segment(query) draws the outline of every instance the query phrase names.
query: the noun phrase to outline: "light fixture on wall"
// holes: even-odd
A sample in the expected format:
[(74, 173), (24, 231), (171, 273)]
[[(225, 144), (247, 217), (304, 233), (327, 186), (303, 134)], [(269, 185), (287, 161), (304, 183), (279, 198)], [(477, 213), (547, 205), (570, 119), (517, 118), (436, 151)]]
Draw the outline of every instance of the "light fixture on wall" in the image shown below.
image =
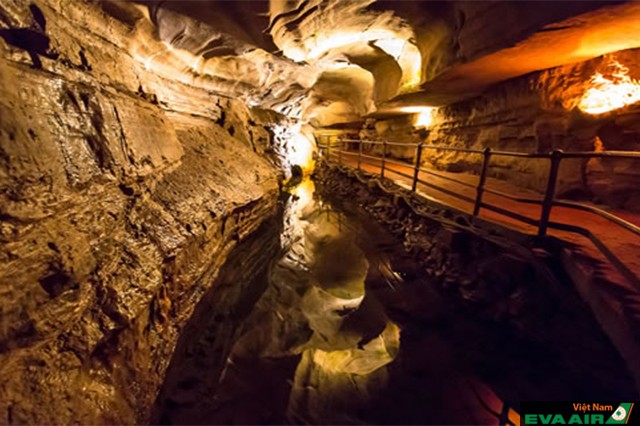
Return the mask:
[(401, 108), (400, 111), (411, 114), (415, 114), (414, 119), (414, 127), (428, 127), (432, 124), (435, 113), (437, 109), (436, 107), (422, 106), (410, 106)]

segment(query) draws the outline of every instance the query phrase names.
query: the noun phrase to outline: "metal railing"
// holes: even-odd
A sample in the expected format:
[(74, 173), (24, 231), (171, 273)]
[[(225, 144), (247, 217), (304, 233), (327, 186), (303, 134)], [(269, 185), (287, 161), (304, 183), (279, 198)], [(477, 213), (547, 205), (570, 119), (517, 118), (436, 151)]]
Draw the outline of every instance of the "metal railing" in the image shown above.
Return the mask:
[[(415, 192), (420, 184), (473, 204), (472, 215), (477, 217), (483, 208), (538, 228), (537, 232), (540, 237), (546, 235), (548, 228), (552, 228), (577, 233), (589, 238), (594, 244), (627, 280), (640, 287), (640, 281), (634, 273), (627, 268), (625, 264), (612, 253), (610, 249), (589, 230), (575, 225), (550, 221), (552, 208), (556, 206), (591, 212), (635, 234), (640, 236), (640, 227), (616, 215), (589, 204), (557, 199), (555, 195), (559, 172), (563, 160), (581, 158), (612, 158), (640, 160), (640, 152), (625, 151), (569, 152), (558, 150), (548, 153), (530, 153), (503, 151), (486, 148), (482, 150), (474, 149), (438, 146), (421, 143), (405, 143), (385, 141), (373, 141), (339, 138), (332, 144), (331, 139), (321, 136), (319, 146), (323, 155), (331, 161), (333, 155), (337, 154), (338, 162), (344, 164), (343, 157), (347, 155), (352, 157), (357, 155), (357, 169), (361, 171), (363, 161), (370, 165), (379, 165), (379, 174), (383, 179), (387, 173), (393, 173), (411, 180), (411, 190)], [(523, 197), (503, 192), (486, 186), (486, 182), (492, 159), (499, 156), (506, 157), (537, 159), (545, 159), (549, 161), (549, 170), (546, 181), (546, 188), (542, 198)], [(476, 185), (421, 167), (422, 157), (425, 150), (457, 152), (483, 156), (478, 180)], [(502, 207), (486, 203), (483, 198), (486, 192), (521, 203), (537, 204), (541, 206), (540, 218), (536, 220)], [(475, 197), (470, 197), (423, 179), (420, 174), (437, 177), (475, 190)], [(401, 146), (407, 148), (414, 148), (413, 161), (410, 163), (389, 158), (387, 148), (391, 146)], [(375, 146), (382, 145), (382, 155), (378, 156), (363, 153), (363, 146)], [(390, 164), (409, 168), (408, 173), (389, 167)], [(346, 149), (349, 144), (358, 144), (357, 152)]]

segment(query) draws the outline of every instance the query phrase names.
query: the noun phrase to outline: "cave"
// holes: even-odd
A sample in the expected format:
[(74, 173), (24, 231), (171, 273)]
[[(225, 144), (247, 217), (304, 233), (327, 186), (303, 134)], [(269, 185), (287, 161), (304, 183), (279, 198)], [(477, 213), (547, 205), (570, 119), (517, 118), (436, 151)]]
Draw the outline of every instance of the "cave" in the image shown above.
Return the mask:
[(425, 424), (488, 425), (640, 423), (640, 343), (640, 3), (634, 1), (138, 0), (1, 0), (0, 15), (0, 424)]

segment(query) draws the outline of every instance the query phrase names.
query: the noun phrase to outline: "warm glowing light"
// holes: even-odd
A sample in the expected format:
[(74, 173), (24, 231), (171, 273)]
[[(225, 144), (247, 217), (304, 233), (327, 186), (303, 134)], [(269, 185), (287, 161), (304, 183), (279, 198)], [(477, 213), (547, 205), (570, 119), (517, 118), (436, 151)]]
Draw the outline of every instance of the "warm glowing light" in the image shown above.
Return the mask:
[(152, 67), (152, 61), (157, 57), (163, 54), (167, 51), (165, 50), (160, 50), (147, 58), (143, 60), (145, 70), (149, 71)]
[(313, 147), (312, 143), (307, 136), (305, 136), (299, 129), (293, 133), (293, 140), (291, 145), (289, 158), (292, 164), (298, 165), (304, 169), (307, 169), (311, 166), (313, 153)]
[(436, 112), (437, 108), (433, 107), (417, 106), (413, 106), (409, 107), (404, 107), (399, 110), (407, 113), (415, 114), (414, 125), (416, 127), (427, 127), (431, 125)]
[[(397, 36), (391, 31), (380, 29), (374, 29), (362, 32), (332, 32), (321, 34), (317, 37), (309, 40), (310, 46), (306, 46), (306, 53), (303, 54), (303, 58), (292, 58), (295, 60), (308, 60), (318, 58), (327, 52), (335, 49), (355, 43), (362, 42), (368, 43), (374, 41), (380, 44), (382, 40), (397, 39)], [(395, 52), (386, 52), (393, 56)], [(378, 46), (382, 49), (386, 51), (383, 46)], [(404, 40), (399, 41), (404, 43)]]
[(160, 58), (170, 57), (172, 62), (185, 64), (185, 65), (193, 63), (194, 64), (189, 66), (194, 70), (202, 57), (194, 55), (187, 51), (181, 49), (177, 49), (169, 43), (163, 41), (161, 44), (164, 47), (145, 58), (141, 58), (139, 54), (135, 54), (134, 57), (144, 63), (145, 70), (149, 71), (150, 70), (159, 71), (159, 67), (153, 65), (156, 58), (162, 57)]
[(582, 98), (578, 106), (583, 111), (590, 114), (597, 115), (623, 107), (640, 101), (640, 83), (636, 80), (631, 79), (628, 74), (629, 69), (613, 59), (608, 68), (611, 70), (609, 78), (598, 72), (591, 78), (590, 87)]
[(377, 39), (373, 44), (381, 49), (391, 56), (395, 58), (402, 71), (401, 87), (401, 91), (407, 91), (413, 89), (420, 83), (421, 75), (421, 55), (416, 45), (405, 40), (397, 38)]
[(426, 111), (430, 111), (434, 109), (433, 107), (419, 106), (407, 106), (409, 107), (404, 107), (400, 108), (400, 111), (407, 113), (421, 113)]
[(313, 181), (309, 178), (305, 178), (303, 181), (292, 190), (292, 193), (298, 197), (298, 201), (297, 206), (299, 206), (301, 210), (305, 208), (310, 205), (313, 201), (313, 195), (315, 190), (315, 186)]
[(317, 349), (313, 351), (313, 362), (327, 373), (344, 373), (360, 375), (365, 375), (370, 374), (393, 361), (398, 351), (400, 344), (400, 328), (392, 322), (388, 322), (386, 327), (380, 335), (370, 341), (361, 348), (356, 347), (347, 349), (328, 351)]
[(383, 38), (375, 41), (372, 43), (397, 60), (401, 55), (406, 42), (405, 40), (398, 38)]
[(284, 161), (287, 169), (294, 165), (298, 165), (306, 172), (312, 170), (314, 165), (313, 156), (315, 148), (312, 134), (300, 123), (291, 124), (276, 125), (272, 128), (276, 142), (276, 150), (278, 154)]
[(283, 54), (297, 62), (304, 61), (312, 61), (320, 58), (327, 53), (355, 43), (371, 43), (376, 46), (395, 59), (402, 70), (401, 89), (405, 91), (414, 87), (419, 84), (421, 76), (421, 55), (417, 46), (394, 32), (386, 29), (374, 29), (364, 31), (352, 32), (344, 32), (334, 31), (320, 34), (303, 42), (303, 47), (291, 42), (283, 46)]

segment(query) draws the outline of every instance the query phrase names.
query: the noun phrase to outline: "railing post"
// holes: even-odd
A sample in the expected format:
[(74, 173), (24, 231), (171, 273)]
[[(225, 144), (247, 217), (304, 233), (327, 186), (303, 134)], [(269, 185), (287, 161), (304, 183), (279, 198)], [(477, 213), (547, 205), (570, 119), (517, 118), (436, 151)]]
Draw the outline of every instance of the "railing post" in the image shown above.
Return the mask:
[(344, 142), (342, 139), (342, 137), (340, 137), (339, 140), (340, 144), (339, 145), (339, 156), (338, 161), (339, 159), (339, 164), (342, 164), (343, 151), (344, 147)]
[(548, 178), (547, 186), (543, 201), (538, 235), (542, 236), (546, 235), (550, 215), (554, 200), (556, 186), (559, 168), (563, 153), (563, 150), (554, 150), (550, 156), (550, 168)]
[(381, 178), (384, 178), (385, 165), (386, 157), (386, 141), (383, 141), (383, 149), (381, 165), (381, 172), (380, 174)]
[(421, 165), (422, 147), (423, 143), (421, 142), (416, 146), (415, 160), (414, 173), (412, 185), (412, 191), (415, 192), (417, 188), (417, 184), (419, 175), (419, 170)]
[(490, 160), (491, 152), (491, 148), (488, 147), (483, 150), (483, 159), (481, 171), (477, 187), (475, 204), (474, 205), (473, 216), (478, 216), (482, 204), (482, 200), (486, 178), (487, 173)]
[(363, 144), (361, 139), (359, 142), (359, 148), (358, 159), (357, 168), (359, 172), (361, 169), (362, 151), (362, 146)]
[(331, 161), (331, 137), (329, 137), (325, 140), (327, 140), (326, 145), (327, 143), (327, 162), (330, 163)]

